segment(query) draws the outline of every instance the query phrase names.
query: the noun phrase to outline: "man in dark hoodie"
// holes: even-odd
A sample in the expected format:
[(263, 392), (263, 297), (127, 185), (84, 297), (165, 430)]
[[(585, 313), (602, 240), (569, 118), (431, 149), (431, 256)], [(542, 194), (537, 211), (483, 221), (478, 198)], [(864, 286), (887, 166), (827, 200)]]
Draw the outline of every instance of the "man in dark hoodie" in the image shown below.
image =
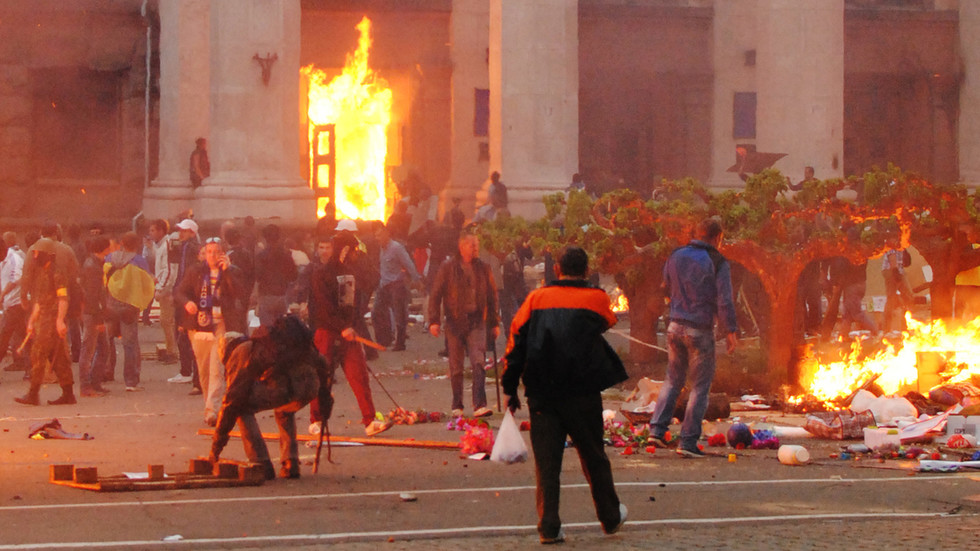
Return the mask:
[(94, 236), (86, 241), (87, 255), (83, 260), (80, 275), (81, 288), (83, 293), (82, 320), (82, 339), (79, 363), (80, 392), (83, 397), (101, 396), (108, 391), (101, 386), (108, 345), (105, 323), (106, 295), (103, 266), (105, 257), (110, 249), (110, 241), (102, 236)]
[(272, 326), (276, 319), (288, 312), (287, 291), (292, 283), (296, 280), (298, 272), (290, 252), (285, 248), (280, 239), (280, 228), (272, 223), (263, 228), (262, 234), (266, 241), (266, 248), (255, 255), (254, 266), (254, 272), (257, 285), (257, 306), (260, 325), (267, 328)]
[[(359, 295), (365, 292), (358, 281), (354, 253), (358, 246), (357, 238), (350, 231), (341, 231), (329, 242), (321, 236), (317, 245), (317, 255), (327, 256), (327, 260), (316, 268), (311, 277), (311, 293), (309, 304), (310, 325), (314, 332), (314, 345), (327, 361), (341, 366), (359, 405), (366, 434), (372, 436), (390, 428), (390, 424), (375, 418), (376, 413), (371, 392), (367, 363), (362, 345), (354, 340), (358, 336), (354, 327), (358, 314)], [(318, 400), (311, 404), (311, 423), (310, 432), (319, 432), (322, 420)]]

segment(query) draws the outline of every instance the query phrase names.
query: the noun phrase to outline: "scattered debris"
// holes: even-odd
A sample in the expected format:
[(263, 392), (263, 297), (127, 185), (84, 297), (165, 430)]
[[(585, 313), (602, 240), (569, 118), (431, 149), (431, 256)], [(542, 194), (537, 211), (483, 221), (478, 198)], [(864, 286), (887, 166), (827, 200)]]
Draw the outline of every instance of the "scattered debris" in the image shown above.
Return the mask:
[(63, 430), (61, 423), (57, 418), (52, 420), (35, 423), (29, 427), (29, 433), (28, 437), (35, 440), (50, 439), (87, 440), (95, 439), (87, 433), (80, 434), (67, 432)]

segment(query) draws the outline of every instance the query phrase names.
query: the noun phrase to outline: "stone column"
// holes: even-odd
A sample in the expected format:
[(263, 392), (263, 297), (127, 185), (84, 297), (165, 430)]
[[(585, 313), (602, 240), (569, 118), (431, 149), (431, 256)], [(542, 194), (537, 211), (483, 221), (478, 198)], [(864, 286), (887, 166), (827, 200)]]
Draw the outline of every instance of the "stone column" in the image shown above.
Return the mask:
[[(211, 174), (197, 191), (197, 207), (202, 219), (213, 220), (251, 215), (257, 218), (279, 217), (281, 223), (311, 225), (316, 221), (314, 196), (306, 181), (300, 176), (299, 109), (300, 0), (211, 0), (211, 80), (210, 84), (211, 138), (209, 146)], [(268, 67), (267, 82), (263, 74), (263, 64), (255, 56), (264, 59), (275, 58)]]
[(754, 139), (734, 139), (733, 134), (733, 106), (735, 92), (756, 92), (756, 67), (750, 61), (752, 53), (757, 49), (757, 0), (717, 0), (714, 5), (713, 49), (714, 84), (712, 116), (711, 173), (709, 186), (716, 189), (741, 188), (744, 184), (737, 174), (726, 170), (735, 163), (735, 143), (754, 143)]
[(513, 214), (533, 218), (543, 215), (542, 195), (565, 189), (578, 168), (578, 0), (537, 0), (530, 2), (507, 0), (490, 0), (489, 70), (490, 74), (490, 169), (501, 172), (501, 180), (508, 186), (510, 209)]
[(489, 160), (480, 160), (480, 144), (489, 144), (490, 136), (476, 136), (474, 130), (476, 99), (476, 89), (486, 90), (490, 88), (488, 62), (489, 28), (489, 7), (487, 2), (480, 0), (453, 0), (451, 21), (451, 56), (453, 68), (451, 80), (451, 117), (452, 133), (451, 144), (452, 158), (450, 182), (441, 195), (442, 212), (452, 207), (451, 198), (461, 198), (464, 212), (472, 212), (481, 184), (488, 179)]
[(980, 2), (963, 1), (959, 2), (959, 21), (960, 53), (964, 69), (959, 98), (960, 111), (958, 124), (959, 178), (962, 183), (971, 188), (980, 187), (980, 73), (980, 9)]
[(194, 194), (189, 177), (189, 159), (197, 137), (209, 137), (210, 9), (208, 0), (159, 0), (160, 32), (159, 169), (158, 176), (144, 193), (143, 206), (144, 214), (149, 218), (169, 218), (193, 205)]
[(757, 91), (757, 149), (761, 152), (788, 153), (774, 165), (795, 182), (802, 180), (805, 166), (814, 166), (816, 178), (825, 179), (843, 176), (844, 20), (844, 0), (758, 0)]

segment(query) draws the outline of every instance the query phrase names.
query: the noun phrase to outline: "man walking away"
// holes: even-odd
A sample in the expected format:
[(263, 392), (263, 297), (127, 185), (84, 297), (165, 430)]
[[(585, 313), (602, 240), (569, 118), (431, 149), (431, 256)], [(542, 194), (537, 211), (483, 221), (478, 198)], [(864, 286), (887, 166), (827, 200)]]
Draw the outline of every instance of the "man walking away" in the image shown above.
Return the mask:
[(715, 348), (714, 329), (715, 317), (719, 318), (725, 329), (728, 353), (733, 352), (737, 343), (736, 318), (733, 301), (729, 264), (717, 249), (722, 239), (722, 228), (717, 220), (709, 218), (700, 222), (690, 243), (674, 251), (669, 258), (663, 270), (663, 283), (670, 301), (668, 333), (668, 366), (666, 378), (657, 401), (651, 424), (654, 442), (657, 447), (667, 447), (664, 438), (674, 411), (676, 401), (690, 371), (691, 391), (682, 425), (677, 453), (685, 457), (696, 458), (705, 457), (696, 444), (700, 438), (702, 420), (707, 408), (710, 388), (715, 372)]
[(538, 531), (542, 543), (559, 543), (565, 538), (559, 515), (560, 477), (567, 436), (571, 436), (590, 487), (597, 515), (605, 533), (612, 534), (618, 531), (626, 520), (627, 510), (615, 492), (610, 464), (604, 450), (601, 391), (628, 378), (623, 363), (601, 335), (617, 321), (607, 294), (600, 289), (590, 287), (587, 281), (588, 256), (580, 247), (569, 247), (561, 255), (558, 266), (559, 280), (532, 292), (517, 311), (510, 329), (508, 350), (502, 382), (512, 412), (520, 407), (517, 388), (522, 377), (531, 418), (531, 441), (534, 454), (537, 484)]

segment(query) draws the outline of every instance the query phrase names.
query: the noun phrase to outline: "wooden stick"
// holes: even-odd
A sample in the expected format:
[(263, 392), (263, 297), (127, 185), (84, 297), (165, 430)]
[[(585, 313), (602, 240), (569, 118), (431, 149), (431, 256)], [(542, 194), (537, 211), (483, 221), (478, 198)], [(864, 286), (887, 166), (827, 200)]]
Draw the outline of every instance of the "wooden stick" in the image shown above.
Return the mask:
[[(366, 437), (350, 437), (330, 435), (324, 438), (330, 442), (345, 442), (358, 443), (366, 445), (431, 449), (459, 449), (462, 445), (457, 442), (434, 441), (407, 439), (397, 439)], [(279, 433), (262, 433), (262, 438), (266, 440), (279, 440)], [(314, 441), (318, 436), (298, 434), (297, 441)], [(197, 435), (213, 436), (215, 431), (210, 429), (198, 429)], [(229, 437), (241, 437), (240, 431), (230, 431)]]
[(324, 419), (321, 422), (314, 462), (313, 464), (312, 471), (313, 474), (317, 474), (319, 465), (322, 448), (324, 440), (325, 428), (328, 420)]
[(354, 341), (358, 342), (364, 345), (378, 350), (384, 351), (388, 349), (384, 346), (380, 344), (355, 334)]

